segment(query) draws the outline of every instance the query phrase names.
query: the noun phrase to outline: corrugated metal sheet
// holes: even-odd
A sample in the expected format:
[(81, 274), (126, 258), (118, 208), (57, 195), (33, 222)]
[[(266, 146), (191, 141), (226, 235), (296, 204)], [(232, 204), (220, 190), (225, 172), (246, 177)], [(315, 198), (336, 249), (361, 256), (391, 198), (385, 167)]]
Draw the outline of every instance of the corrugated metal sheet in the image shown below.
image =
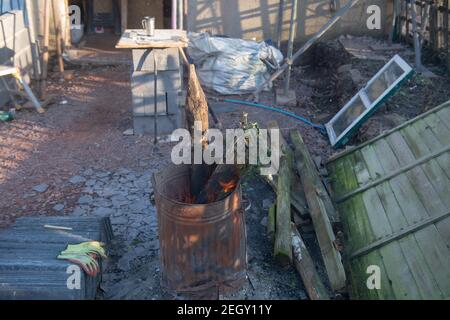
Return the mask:
[[(361, 299), (444, 299), (450, 297), (450, 124), (450, 101), (449, 101), (357, 147), (339, 154), (328, 161), (328, 166), (331, 176), (331, 186), (342, 221), (346, 238), (346, 251), (345, 258), (351, 281), (353, 297)], [(368, 289), (367, 280), (372, 274), (371, 265), (379, 267), (381, 284), (379, 289)]]
[[(71, 289), (66, 285), (70, 275), (67, 271), (72, 262), (57, 259), (58, 254), (70, 244), (75, 244), (91, 240), (100, 241), (109, 244), (113, 236), (109, 218), (61, 216), (63, 217), (20, 217), (11, 228), (0, 231), (0, 300), (46, 299), (53, 300), (94, 299), (101, 279), (100, 273), (93, 277), (86, 276), (84, 272), (81, 272), (80, 289)], [(44, 229), (45, 224), (60, 226), (71, 227), (71, 231)]]

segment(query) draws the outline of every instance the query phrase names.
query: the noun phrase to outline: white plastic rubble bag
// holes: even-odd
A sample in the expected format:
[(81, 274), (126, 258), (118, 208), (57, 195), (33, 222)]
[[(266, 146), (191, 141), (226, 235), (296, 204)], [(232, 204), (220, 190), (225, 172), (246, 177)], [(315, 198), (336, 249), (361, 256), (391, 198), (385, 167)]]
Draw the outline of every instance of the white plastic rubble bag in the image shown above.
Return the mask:
[(270, 77), (270, 72), (278, 68), (283, 59), (283, 55), (278, 49), (263, 42), (258, 42), (232, 38), (218, 37), (213, 37), (206, 33), (189, 33), (189, 37), (188, 54), (193, 61), (197, 68), (197, 73), (201, 82), (205, 87), (210, 88), (222, 94), (241, 94), (253, 91)]

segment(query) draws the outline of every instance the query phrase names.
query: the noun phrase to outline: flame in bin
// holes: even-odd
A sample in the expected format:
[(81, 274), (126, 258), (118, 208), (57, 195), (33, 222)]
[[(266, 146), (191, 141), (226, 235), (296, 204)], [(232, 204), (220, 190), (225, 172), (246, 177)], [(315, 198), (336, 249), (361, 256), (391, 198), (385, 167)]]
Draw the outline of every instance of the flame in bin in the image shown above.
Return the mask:
[(189, 192), (183, 196), (182, 202), (183, 202), (187, 204), (194, 204), (196, 199), (196, 197), (192, 195)]
[(239, 181), (239, 177), (235, 176), (229, 176), (218, 181), (217, 180), (206, 189), (205, 188), (206, 194), (206, 198), (197, 202), (199, 198), (202, 199), (202, 195), (198, 196), (191, 194), (189, 190), (185, 190), (181, 196), (181, 202), (188, 204), (192, 204), (201, 203), (203, 204), (210, 203), (221, 200), (230, 193), (237, 187)]
[(226, 182), (222, 181), (219, 181), (219, 183), (225, 193), (227, 193), (235, 189), (237, 185), (237, 179), (233, 179), (231, 180)]
[(207, 203), (212, 203), (216, 201), (221, 200), (222, 197), (235, 189), (237, 185), (238, 179), (239, 178), (233, 177), (231, 180), (227, 181), (222, 180), (218, 182), (218, 183), (222, 189), (223, 190), (220, 190), (216, 188), (212, 188), (207, 194)]

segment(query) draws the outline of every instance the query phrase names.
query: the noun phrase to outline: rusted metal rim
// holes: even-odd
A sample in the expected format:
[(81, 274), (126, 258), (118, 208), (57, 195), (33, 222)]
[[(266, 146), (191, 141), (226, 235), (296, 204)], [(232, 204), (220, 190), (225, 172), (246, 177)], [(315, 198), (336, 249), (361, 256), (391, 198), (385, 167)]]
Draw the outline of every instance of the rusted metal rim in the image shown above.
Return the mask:
[[(157, 187), (157, 183), (155, 173), (152, 176), (151, 180), (154, 191), (160, 196), (166, 200), (174, 204), (181, 205), (189, 207), (200, 207), (208, 205), (208, 206), (212, 205), (219, 204), (226, 202), (226, 200), (237, 192), (240, 191), (239, 182), (238, 184), (234, 191), (231, 193), (225, 198), (219, 201), (217, 201), (205, 204), (191, 204), (175, 200), (161, 193)], [(185, 175), (184, 173), (180, 173), (180, 174), (172, 176), (173, 178), (177, 178), (181, 177)]]
[[(240, 203), (239, 199), (241, 194), (241, 190), (238, 183), (236, 188), (225, 198), (219, 201), (205, 204), (191, 204), (182, 202), (168, 196), (169, 192), (164, 192), (162, 191), (170, 181), (177, 180), (182, 180), (187, 174), (186, 166), (181, 165), (177, 166), (173, 165), (168, 170), (164, 170), (164, 174), (158, 173), (153, 174), (151, 181), (153, 185), (155, 196), (165, 200), (161, 204), (166, 208), (164, 211), (166, 216), (173, 220), (188, 223), (196, 221), (201, 217), (202, 221), (206, 223), (211, 223), (220, 220), (229, 215), (233, 211), (239, 209)], [(166, 172), (170, 172), (169, 176), (165, 175)], [(171, 214), (172, 212), (176, 212), (176, 214)], [(199, 213), (205, 213), (200, 216)]]
[[(216, 210), (217, 214), (209, 217), (201, 216), (202, 224), (211, 224), (224, 219), (230, 215), (237, 209), (241, 209), (239, 207), (235, 208), (231, 205), (229, 205), (227, 210), (221, 210), (223, 211)], [(177, 214), (170, 214), (173, 212), (165, 210), (164, 214), (168, 219), (182, 223), (188, 224), (193, 223), (197, 223), (199, 219), (199, 215), (188, 216), (184, 216), (179, 213), (184, 211), (181, 209), (177, 209), (180, 210)], [(231, 201), (238, 195), (234, 192), (222, 201)], [(198, 205), (190, 206), (190, 209), (198, 208)], [(200, 206), (207, 206), (210, 204), (204, 204)], [(211, 211), (211, 208), (208, 208), (208, 211)], [(239, 192), (241, 190), (235, 190)], [(160, 205), (163, 207), (165, 205)], [(235, 189), (239, 189), (238, 187)]]

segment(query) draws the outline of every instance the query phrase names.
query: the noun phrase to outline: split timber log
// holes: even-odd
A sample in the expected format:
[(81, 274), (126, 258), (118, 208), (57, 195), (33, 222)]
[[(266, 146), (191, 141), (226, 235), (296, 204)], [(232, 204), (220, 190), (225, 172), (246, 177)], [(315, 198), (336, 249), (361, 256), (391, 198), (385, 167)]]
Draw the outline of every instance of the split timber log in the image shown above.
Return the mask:
[(292, 242), (293, 258), (295, 267), (299, 273), (301, 277), (309, 297), (312, 300), (329, 300), (329, 296), (325, 287), (319, 275), (318, 274), (313, 261), (306, 247), (302, 238), (295, 225), (296, 224), (291, 224), (292, 232)]
[[(189, 67), (189, 76), (186, 100), (186, 123), (194, 144), (201, 144), (204, 149), (206, 146), (206, 142), (203, 137), (203, 135), (209, 127), (208, 118), (208, 104), (203, 90), (196, 74), (195, 66), (192, 63)], [(191, 197), (195, 198), (200, 192), (207, 182), (211, 174), (213, 168), (205, 164), (192, 164), (190, 177), (191, 177), (190, 185), (191, 191)], [(201, 122), (201, 128), (197, 128), (201, 131), (201, 135), (197, 138), (194, 134), (196, 121)]]
[(275, 230), (276, 220), (276, 205), (274, 202), (269, 209), (268, 213), (267, 230), (267, 234), (270, 240), (273, 241), (274, 239)]
[(313, 162), (298, 130), (290, 130), (291, 140), (295, 147), (295, 156), (297, 169), (300, 175), (314, 228), (332, 290), (335, 291), (342, 289), (345, 285), (346, 278), (344, 269), (339, 251), (335, 247), (334, 243), (336, 239), (330, 221), (329, 216), (334, 217), (337, 212), (327, 212), (329, 208), (325, 205), (324, 201), (331, 201), (324, 187)]
[(203, 90), (197, 76), (195, 67), (192, 63), (189, 67), (189, 76), (187, 92), (186, 101), (186, 106), (187, 112), (186, 117), (188, 129), (193, 137), (194, 130), (194, 121), (200, 121), (202, 125), (201, 130), (203, 134), (209, 127), (208, 120), (208, 106), (206, 98)]
[(275, 221), (276, 226), (275, 229), (275, 235), (274, 256), (282, 265), (286, 265), (292, 262), (292, 250), (291, 227), (291, 212), (290, 193), (292, 169), (292, 157), (288, 154), (283, 154), (280, 159), (279, 176), (277, 186), (277, 199)]
[[(292, 174), (291, 185), (291, 204), (299, 213), (303, 217), (309, 216), (309, 214), (305, 197), (304, 192), (299, 176), (295, 172)], [(277, 175), (271, 175), (269, 176), (264, 176), (268, 183), (273, 189), (276, 193), (277, 185)], [(280, 146), (286, 150), (290, 150), (288, 152), (293, 153), (283, 136), (280, 133)], [(270, 121), (267, 126), (268, 129), (279, 129), (277, 121)]]

